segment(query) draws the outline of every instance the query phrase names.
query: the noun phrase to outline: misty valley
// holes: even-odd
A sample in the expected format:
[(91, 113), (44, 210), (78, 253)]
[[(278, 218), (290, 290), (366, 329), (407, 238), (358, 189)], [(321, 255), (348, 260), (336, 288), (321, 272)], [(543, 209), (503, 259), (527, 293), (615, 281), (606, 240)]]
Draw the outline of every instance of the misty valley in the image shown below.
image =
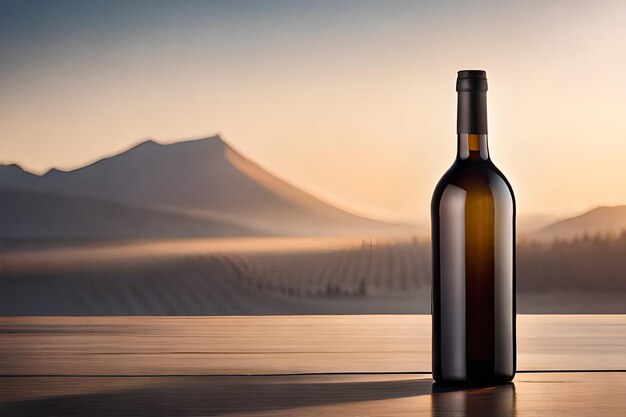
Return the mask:
[[(221, 137), (214, 137), (165, 145), (149, 140), (118, 154), (71, 171), (51, 170), (42, 176), (33, 174), (16, 165), (0, 165), (0, 315), (171, 315), (430, 313), (430, 267), (429, 230), (415, 225), (395, 224), (357, 216), (333, 206), (276, 177), (230, 147)], [(626, 250), (626, 206), (596, 208), (582, 215), (530, 228), (520, 219), (517, 261), (518, 313), (626, 313), (626, 263), (623, 256)]]

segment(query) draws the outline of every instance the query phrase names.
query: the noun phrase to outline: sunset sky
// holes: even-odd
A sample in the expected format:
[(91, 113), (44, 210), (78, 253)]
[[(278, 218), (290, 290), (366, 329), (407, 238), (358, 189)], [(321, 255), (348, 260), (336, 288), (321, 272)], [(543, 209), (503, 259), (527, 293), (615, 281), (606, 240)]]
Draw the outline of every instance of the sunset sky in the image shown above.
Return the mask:
[(455, 157), (456, 70), (467, 68), (487, 69), (491, 156), (515, 186), (520, 214), (573, 214), (600, 205), (626, 204), (626, 1), (446, 2), (352, 1), (0, 1), (0, 163), (15, 162), (40, 174), (51, 167), (73, 168), (124, 149), (148, 137), (164, 142), (208, 136), (217, 132), (237, 150), (279, 176), (335, 204), (358, 213), (393, 220), (426, 222), (433, 186)]

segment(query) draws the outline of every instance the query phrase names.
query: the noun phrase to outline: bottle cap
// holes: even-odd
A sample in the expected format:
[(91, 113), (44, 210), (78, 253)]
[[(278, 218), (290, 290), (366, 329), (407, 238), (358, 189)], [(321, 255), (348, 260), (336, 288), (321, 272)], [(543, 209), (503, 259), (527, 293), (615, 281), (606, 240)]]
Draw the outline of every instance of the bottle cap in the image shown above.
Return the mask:
[(482, 70), (462, 70), (458, 72), (456, 84), (456, 92), (469, 91), (481, 92), (488, 91), (487, 82), (486, 71)]

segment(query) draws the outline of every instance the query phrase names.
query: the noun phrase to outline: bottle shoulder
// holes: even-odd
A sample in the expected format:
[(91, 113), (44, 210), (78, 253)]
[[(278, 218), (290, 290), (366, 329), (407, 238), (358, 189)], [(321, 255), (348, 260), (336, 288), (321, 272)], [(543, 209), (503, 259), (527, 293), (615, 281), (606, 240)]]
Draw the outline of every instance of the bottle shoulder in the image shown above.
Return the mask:
[(433, 201), (440, 198), (446, 189), (451, 188), (460, 189), (471, 194), (490, 192), (494, 197), (501, 198), (510, 198), (514, 201), (515, 199), (512, 187), (505, 176), (495, 165), (491, 160), (482, 161), (468, 161), (456, 160), (439, 181), (436, 186), (433, 195)]

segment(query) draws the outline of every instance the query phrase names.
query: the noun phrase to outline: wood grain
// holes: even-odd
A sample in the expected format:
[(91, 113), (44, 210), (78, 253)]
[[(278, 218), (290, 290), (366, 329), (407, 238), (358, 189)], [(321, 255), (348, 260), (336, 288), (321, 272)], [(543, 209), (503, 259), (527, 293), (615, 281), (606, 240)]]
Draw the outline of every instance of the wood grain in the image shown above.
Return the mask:
[(545, 374), (519, 374), (513, 384), (490, 387), (444, 388), (435, 386), (429, 377), (422, 375), (343, 375), (285, 376), (109, 377), (52, 377), (0, 378), (0, 415), (63, 416), (197, 416), (205, 415), (318, 417), (322, 416), (429, 416), (433, 417), (464, 416), (534, 416), (623, 416), (626, 409), (626, 373), (549, 373)]
[[(430, 316), (402, 315), (372, 316), (276, 316), (252, 317), (0, 317), (0, 375), (207, 375), (378, 372), (430, 372)], [(626, 370), (626, 315), (575, 316), (523, 316), (518, 316), (518, 370)]]

